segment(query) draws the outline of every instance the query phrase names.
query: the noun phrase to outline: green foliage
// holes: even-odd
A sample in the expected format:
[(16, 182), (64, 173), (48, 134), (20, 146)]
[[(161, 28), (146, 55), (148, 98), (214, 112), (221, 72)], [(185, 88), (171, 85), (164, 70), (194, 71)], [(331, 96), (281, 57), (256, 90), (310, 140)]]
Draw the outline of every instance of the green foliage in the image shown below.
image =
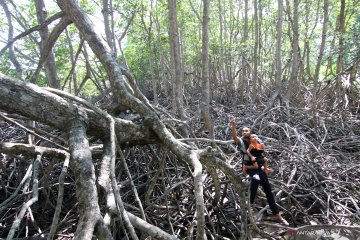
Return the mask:
[[(70, 49), (68, 45), (69, 44), (65, 34), (61, 34), (59, 38), (58, 39), (55, 50), (56, 60), (56, 64), (58, 72), (60, 75), (62, 79), (66, 77), (67, 73), (70, 71), (71, 67), (71, 62), (69, 58), (70, 54)], [(78, 34), (75, 33), (71, 34), (71, 29), (70, 27), (69, 31), (69, 35), (70, 33), (71, 35), (72, 40), (73, 39), (79, 38)], [(76, 51), (78, 46), (76, 44), (74, 47), (73, 45), (74, 51)], [(72, 44), (76, 43), (77, 42), (73, 42)]]
[(349, 22), (348, 32), (347, 30), (346, 32), (345, 39), (345, 64), (348, 65), (352, 64), (352, 63), (360, 57), (360, 17), (359, 10), (360, 12), (360, 7), (358, 7), (354, 17)]
[(149, 75), (148, 71), (149, 67), (148, 54), (148, 48), (145, 42), (139, 41), (134, 41), (137, 39), (133, 39), (133, 43), (128, 43), (126, 49), (125, 48), (125, 53), (127, 60), (127, 62), (130, 68), (136, 79), (140, 81), (143, 79), (149, 79)]
[(97, 11), (96, 10), (101, 8), (102, 7), (101, 0), (94, 1), (86, 0), (80, 0), (79, 3), (83, 10), (89, 14), (93, 14)]
[[(116, 37), (119, 39), (135, 12), (135, 17), (132, 21), (126, 36), (122, 41), (122, 45), (128, 66), (142, 87), (150, 86), (151, 73), (149, 60), (153, 63), (153, 73), (168, 72), (170, 66), (161, 66), (160, 61), (160, 56), (164, 57), (164, 62), (168, 65), (170, 55), (168, 29), (168, 8), (166, 0), (139, 0), (129, 1), (113, 0), (114, 28)], [(211, 64), (220, 64), (212, 67), (226, 69), (226, 77), (234, 77), (241, 67), (242, 58), (246, 58), (249, 70), (254, 62), (253, 54), (255, 42), (253, 1), (249, 1), (248, 10), (248, 39), (244, 43), (244, 32), (245, 22), (244, 1), (228, 0), (210, 1), (210, 34), (209, 51)], [(201, 69), (202, 29), (202, 0), (192, 0), (193, 8), (188, 1), (177, 1), (179, 30), (185, 70)], [(309, 59), (300, 60), (308, 68), (310, 76), (314, 73), (319, 51), (323, 21), (323, 1), (304, 0), (299, 2), (299, 45), (301, 56), (303, 59), (306, 44), (309, 46)], [(261, 0), (258, 7), (260, 28), (259, 43), (260, 48), (257, 61), (259, 62), (259, 75), (266, 75), (265, 82), (271, 80), (274, 67), (277, 15), (277, 1)], [(346, 22), (344, 52), (345, 67), (360, 57), (360, 7), (357, 0), (347, 0), (346, 5)], [(334, 0), (329, 0), (329, 22), (326, 41), (325, 54), (321, 67), (321, 76), (333, 68), (334, 73), (338, 54), (338, 44), (339, 36), (336, 29), (340, 8), (340, 1)], [(36, 67), (39, 57), (38, 45), (33, 40), (39, 41), (39, 34), (37, 32), (16, 42), (16, 56), (23, 67), (25, 76), (30, 75)], [(290, 5), (288, 9), (284, 0), (284, 11), (282, 45), (282, 62), (284, 71), (288, 71), (293, 51), (291, 42), (293, 38), (292, 24), (293, 1), (288, 1)], [(63, 33), (55, 45), (56, 66), (59, 77), (63, 82), (69, 74), (71, 67), (69, 43)], [(35, 6), (33, 1), (21, 1), (12, 12), (23, 24), (16, 23), (16, 35), (37, 24)], [(101, 19), (102, 1), (79, 0), (81, 7), (88, 13)], [(15, 77), (16, 72), (10, 61), (7, 52), (0, 58), (0, 71)], [(80, 42), (78, 32), (74, 24), (67, 27), (75, 52)], [(82, 79), (86, 73), (85, 64), (79, 60), (76, 67), (76, 79)], [(82, 93), (88, 95), (96, 94), (97, 90), (92, 82), (88, 81)], [(0, 14), (0, 28), (1, 32), (7, 32), (7, 22), (3, 14)], [(103, 67), (98, 67), (92, 60), (93, 67), (101, 77), (107, 78)], [(46, 85), (46, 80), (43, 74), (39, 78), (39, 85)], [(49, 17), (60, 10), (56, 7), (49, 9)], [(123, 61), (122, 54), (118, 52), (119, 60)], [(152, 21), (150, 36), (147, 32)], [(56, 23), (49, 25), (50, 32)], [(151, 54), (149, 47), (149, 39), (151, 39)], [(250, 70), (246, 78), (251, 79)], [(89, 49), (90, 58), (94, 57)], [(2, 41), (6, 41), (5, 35)]]
[(16, 71), (14, 67), (12, 65), (9, 59), (9, 53), (7, 52), (1, 57), (0, 66), (0, 72), (9, 76), (15, 77), (16, 75)]
[(96, 87), (93, 83), (92, 81), (88, 80), (85, 84), (81, 92), (82, 95), (85, 96), (90, 96), (90, 97), (94, 96), (98, 96), (100, 93)]
[(41, 72), (38, 79), (36, 83), (37, 83), (38, 86), (42, 87), (46, 87), (48, 86), (46, 77), (44, 73), (42, 72)]

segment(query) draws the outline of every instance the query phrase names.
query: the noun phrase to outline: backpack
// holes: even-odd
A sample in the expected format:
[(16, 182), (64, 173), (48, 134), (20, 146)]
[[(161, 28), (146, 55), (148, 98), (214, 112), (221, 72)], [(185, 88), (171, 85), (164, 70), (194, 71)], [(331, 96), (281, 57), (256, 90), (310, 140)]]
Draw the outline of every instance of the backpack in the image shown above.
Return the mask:
[(249, 147), (249, 143), (246, 141), (241, 137), (240, 139), (239, 137), (238, 149), (241, 151), (242, 155), (242, 160), (244, 164), (244, 161), (248, 162), (249, 160), (250, 162), (249, 156), (247, 154), (247, 148)]

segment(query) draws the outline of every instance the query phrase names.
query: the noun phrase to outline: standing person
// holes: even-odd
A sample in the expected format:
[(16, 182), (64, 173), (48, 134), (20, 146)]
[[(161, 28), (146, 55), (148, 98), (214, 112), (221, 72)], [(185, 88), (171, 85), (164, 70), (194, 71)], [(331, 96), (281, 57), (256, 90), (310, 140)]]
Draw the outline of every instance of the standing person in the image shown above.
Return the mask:
[(247, 152), (248, 147), (249, 149), (250, 142), (251, 130), (247, 127), (243, 127), (241, 131), (242, 136), (241, 138), (237, 136), (235, 119), (232, 115), (230, 121), (233, 139), (241, 152), (242, 152), (243, 156), (243, 171), (245, 170), (248, 174), (253, 175), (256, 171), (259, 175), (259, 180), (253, 178), (251, 179), (250, 194), (250, 204), (253, 204), (256, 196), (257, 191), (259, 184), (262, 186), (264, 191), (266, 195), (267, 201), (273, 214), (277, 221), (285, 225), (289, 225), (287, 221), (281, 216), (277, 206), (275, 202), (274, 196), (271, 189), (271, 186), (268, 180), (267, 175), (258, 165), (256, 162), (253, 164)]

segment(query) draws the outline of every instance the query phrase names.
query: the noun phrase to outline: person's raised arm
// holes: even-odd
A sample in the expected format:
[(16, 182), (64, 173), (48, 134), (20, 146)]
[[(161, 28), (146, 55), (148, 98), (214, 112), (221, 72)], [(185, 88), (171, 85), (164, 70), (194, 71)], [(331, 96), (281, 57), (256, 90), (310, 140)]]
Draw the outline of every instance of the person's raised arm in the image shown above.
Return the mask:
[(234, 116), (231, 116), (230, 121), (231, 129), (232, 133), (232, 137), (236, 145), (237, 144), (239, 143), (239, 139), (237, 135), (236, 129), (236, 125), (235, 118)]

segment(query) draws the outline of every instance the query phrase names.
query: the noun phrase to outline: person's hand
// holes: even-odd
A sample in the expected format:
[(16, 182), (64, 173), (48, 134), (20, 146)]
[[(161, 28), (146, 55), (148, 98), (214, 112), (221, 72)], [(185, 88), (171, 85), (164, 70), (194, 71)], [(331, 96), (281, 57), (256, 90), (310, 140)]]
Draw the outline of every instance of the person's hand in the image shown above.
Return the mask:
[(248, 169), (246, 165), (243, 165), (242, 168), (243, 173), (246, 173), (247, 169)]
[(254, 157), (251, 157), (251, 161), (254, 162), (256, 161), (256, 157), (252, 156)]
[(268, 175), (268, 174), (273, 172), (273, 169), (268, 167), (264, 169), (265, 174)]
[(230, 119), (230, 123), (233, 127), (234, 126), (236, 125), (235, 118), (233, 115), (231, 115)]

